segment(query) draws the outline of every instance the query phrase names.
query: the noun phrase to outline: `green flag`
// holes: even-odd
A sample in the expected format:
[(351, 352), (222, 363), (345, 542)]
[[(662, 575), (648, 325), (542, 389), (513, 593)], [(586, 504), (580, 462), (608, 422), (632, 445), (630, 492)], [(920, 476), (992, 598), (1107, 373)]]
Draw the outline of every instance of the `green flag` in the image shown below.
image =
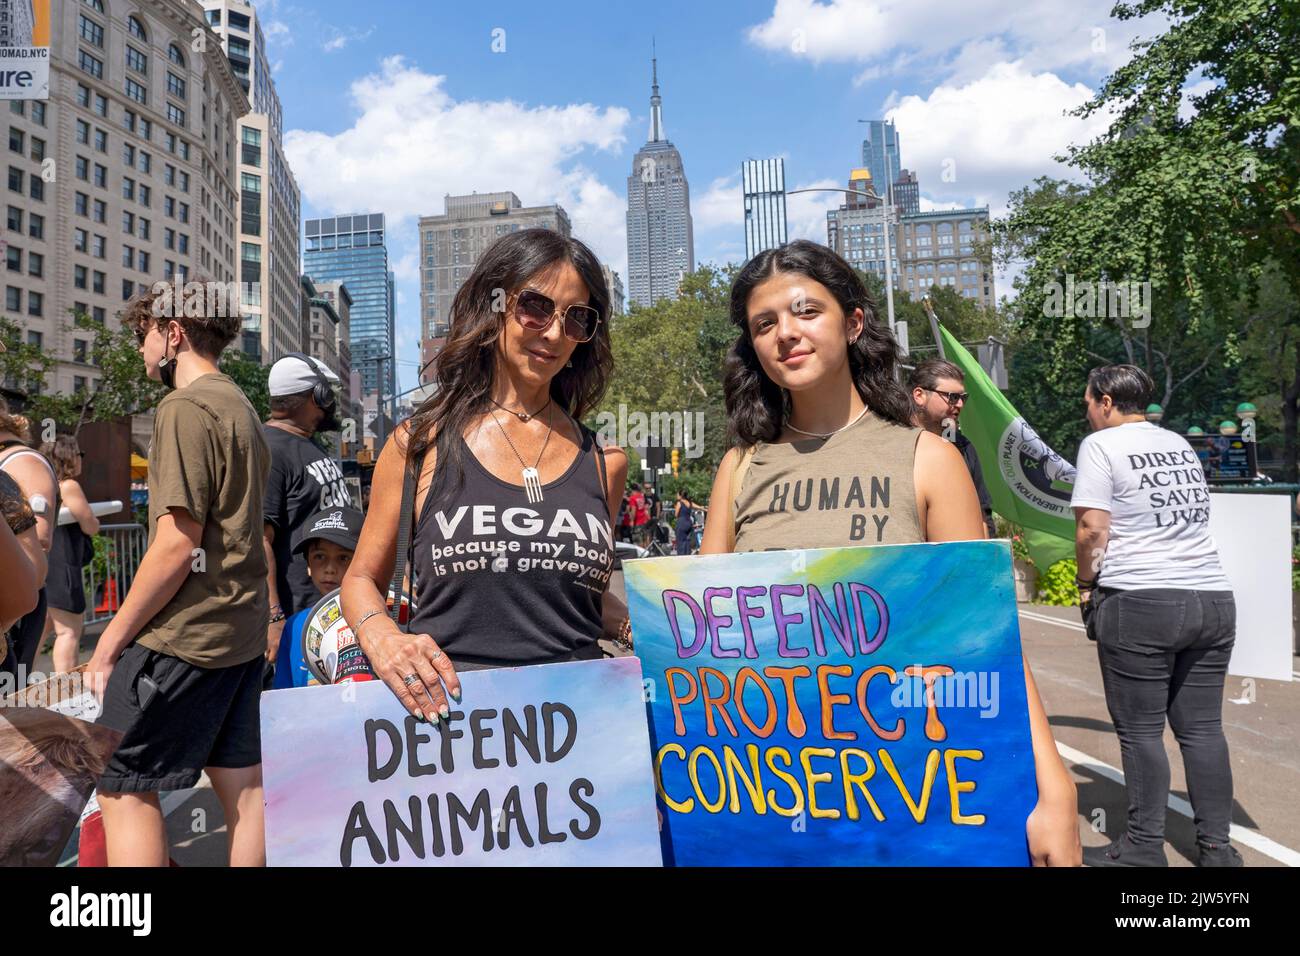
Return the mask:
[(995, 513), (1025, 529), (1025, 540), (1036, 566), (1042, 572), (1058, 560), (1074, 557), (1074, 518), (1069, 504), (1076, 468), (1049, 448), (1000, 391), (977, 362), (946, 328), (939, 328), (946, 357), (963, 371), (968, 398), (960, 417), (960, 429), (976, 449)]

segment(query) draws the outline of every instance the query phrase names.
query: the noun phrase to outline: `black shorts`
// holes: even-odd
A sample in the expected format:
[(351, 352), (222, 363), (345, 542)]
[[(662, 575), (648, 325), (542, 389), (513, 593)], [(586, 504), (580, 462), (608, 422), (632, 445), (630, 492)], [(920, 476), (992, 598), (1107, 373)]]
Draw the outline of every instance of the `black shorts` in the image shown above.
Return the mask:
[(106, 792), (153, 792), (194, 787), (204, 767), (243, 768), (260, 764), (260, 698), (265, 661), (261, 655), (245, 663), (222, 668), (202, 668), (134, 643), (123, 652), (110, 677), (98, 723), (124, 732), (124, 736), (101, 778), (97, 789)]

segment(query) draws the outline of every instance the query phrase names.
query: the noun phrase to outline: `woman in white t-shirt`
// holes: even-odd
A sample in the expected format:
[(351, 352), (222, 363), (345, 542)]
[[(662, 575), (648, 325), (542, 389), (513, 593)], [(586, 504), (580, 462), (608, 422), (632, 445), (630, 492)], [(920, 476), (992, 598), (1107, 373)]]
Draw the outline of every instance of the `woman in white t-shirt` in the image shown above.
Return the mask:
[(1085, 848), (1085, 863), (1104, 866), (1165, 866), (1164, 827), (1170, 773), (1162, 736), (1167, 718), (1181, 749), (1195, 818), (1199, 866), (1241, 866), (1241, 856), (1228, 844), (1233, 783), (1221, 718), (1223, 685), (1235, 636), (1235, 602), (1209, 529), (1210, 497), (1200, 460), (1181, 435), (1147, 422), (1144, 416), (1154, 385), (1142, 368), (1116, 364), (1091, 371), (1085, 395), (1088, 421), (1094, 430), (1081, 444), (1072, 501), (1077, 521), (1076, 545), (1082, 610), (1090, 638), (1096, 639), (1108, 708), (1120, 742), (1129, 800), (1127, 832), (1107, 848)]

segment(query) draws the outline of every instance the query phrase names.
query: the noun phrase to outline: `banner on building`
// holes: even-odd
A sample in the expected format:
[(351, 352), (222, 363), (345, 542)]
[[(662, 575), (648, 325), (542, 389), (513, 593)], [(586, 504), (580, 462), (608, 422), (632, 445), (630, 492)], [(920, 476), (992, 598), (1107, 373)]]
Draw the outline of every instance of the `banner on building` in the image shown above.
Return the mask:
[(0, 99), (45, 100), (49, 97), (50, 56), (52, 22), (51, 17), (51, 0), (0, 0)]

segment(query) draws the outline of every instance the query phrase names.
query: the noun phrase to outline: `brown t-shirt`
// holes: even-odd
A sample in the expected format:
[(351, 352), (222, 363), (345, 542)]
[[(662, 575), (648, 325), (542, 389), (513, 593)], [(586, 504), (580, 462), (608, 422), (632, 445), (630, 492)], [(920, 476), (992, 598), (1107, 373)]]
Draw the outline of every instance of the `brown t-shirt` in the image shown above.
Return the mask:
[(149, 463), (149, 545), (155, 541), (158, 519), (171, 508), (182, 508), (203, 525), (199, 555), (195, 555), (191, 570), (173, 598), (136, 636), (141, 645), (208, 669), (245, 663), (265, 652), (269, 611), (266, 562), (263, 547), (263, 495), (271, 459), (257, 414), (239, 387), (225, 374), (208, 374), (166, 396), (156, 409)]
[(736, 523), (735, 551), (739, 552), (844, 547), (923, 542), (913, 483), (915, 450), (921, 429), (895, 425), (869, 411), (858, 423), (828, 439), (809, 438), (787, 443), (757, 444), (733, 506)]

